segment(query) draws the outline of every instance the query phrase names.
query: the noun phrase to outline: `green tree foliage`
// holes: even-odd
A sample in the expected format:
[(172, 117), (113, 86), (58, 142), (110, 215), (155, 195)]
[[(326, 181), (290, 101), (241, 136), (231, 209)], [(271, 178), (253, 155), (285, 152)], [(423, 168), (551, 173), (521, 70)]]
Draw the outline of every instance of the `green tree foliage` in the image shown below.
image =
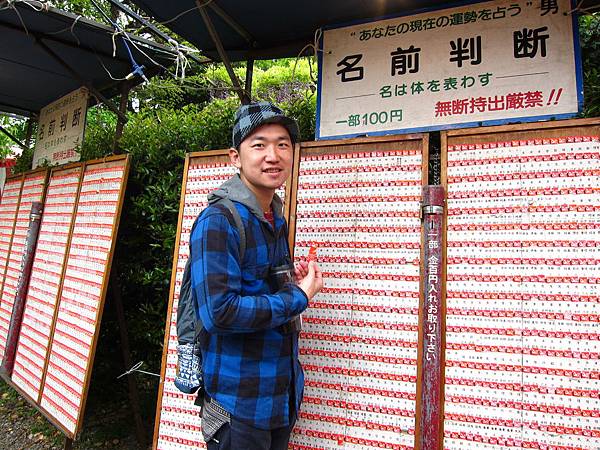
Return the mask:
[[(90, 0), (52, 0), (48, 2), (53, 7), (85, 17), (98, 22), (105, 22), (102, 15)], [(110, 11), (110, 3), (100, 0), (95, 0), (99, 7), (106, 11)]]
[(584, 107), (583, 116), (588, 117), (595, 117), (600, 116), (600, 14), (596, 13), (594, 14), (580, 17), (580, 38), (582, 53), (584, 85)]
[[(4, 115), (0, 115), (0, 125), (21, 143), (25, 144), (27, 126), (26, 121)], [(11, 148), (18, 146), (13, 140), (4, 133), (0, 132), (0, 160), (11, 155)]]

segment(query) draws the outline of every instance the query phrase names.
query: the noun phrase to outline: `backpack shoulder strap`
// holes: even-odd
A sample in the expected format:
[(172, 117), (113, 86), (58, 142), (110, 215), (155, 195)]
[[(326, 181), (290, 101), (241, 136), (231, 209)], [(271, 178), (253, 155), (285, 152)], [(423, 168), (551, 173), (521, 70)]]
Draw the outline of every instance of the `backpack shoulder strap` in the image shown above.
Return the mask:
[[(237, 228), (240, 238), (240, 261), (242, 261), (244, 257), (246, 248), (246, 235), (242, 220), (238, 211), (234, 204), (231, 200), (224, 198), (218, 200), (215, 204), (220, 204), (227, 209), (231, 216), (231, 220), (233, 220), (233, 225)], [(187, 279), (187, 289), (191, 290), (191, 259), (188, 259), (185, 266), (182, 287), (182, 289)], [(193, 320), (195, 335), (195, 341), (197, 341), (202, 331), (203, 327), (201, 321), (197, 320)], [(198, 316), (196, 309), (197, 306), (195, 300), (193, 303), (194, 319)], [(201, 214), (196, 219), (192, 227), (192, 232), (195, 227)], [(178, 310), (178, 323), (179, 321), (179, 308)], [(191, 291), (189, 296), (191, 300)], [(180, 303), (182, 298), (180, 294)]]
[(238, 231), (240, 238), (240, 262), (244, 259), (246, 248), (246, 234), (244, 225), (243, 225), (241, 217), (237, 209), (234, 204), (230, 199), (226, 198), (221, 198), (217, 203), (221, 204), (227, 208), (231, 214), (234, 224)]

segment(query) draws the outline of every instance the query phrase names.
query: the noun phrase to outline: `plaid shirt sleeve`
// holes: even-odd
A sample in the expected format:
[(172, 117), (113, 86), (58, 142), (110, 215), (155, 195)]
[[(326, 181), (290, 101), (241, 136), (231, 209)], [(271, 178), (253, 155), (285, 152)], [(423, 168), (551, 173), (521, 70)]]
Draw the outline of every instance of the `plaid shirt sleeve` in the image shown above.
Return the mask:
[(205, 329), (210, 333), (222, 334), (235, 333), (247, 333), (274, 328), (286, 323), (306, 309), (308, 300), (304, 292), (296, 285), (288, 283), (277, 293), (253, 296), (241, 295), (242, 275), (239, 258), (239, 234), (223, 214), (210, 213), (199, 220), (191, 235), (192, 280), (197, 301), (200, 318)]

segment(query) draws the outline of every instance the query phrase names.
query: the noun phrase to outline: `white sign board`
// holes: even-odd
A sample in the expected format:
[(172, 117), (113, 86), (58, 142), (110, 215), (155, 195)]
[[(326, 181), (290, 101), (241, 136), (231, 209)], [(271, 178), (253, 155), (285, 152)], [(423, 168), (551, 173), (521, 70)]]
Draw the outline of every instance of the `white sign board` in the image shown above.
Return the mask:
[(66, 95), (45, 107), (40, 112), (38, 130), (33, 159), (33, 169), (43, 164), (56, 165), (79, 160), (80, 156), (77, 149), (83, 141), (88, 99), (88, 93), (86, 88), (81, 88)]
[(431, 130), (511, 122), (570, 117), (577, 113), (583, 98), (579, 49), (576, 40), (577, 23), (569, 0), (510, 0), (469, 4), (459, 7), (329, 29), (324, 30), (319, 55), (319, 95), (317, 109), (317, 139)]

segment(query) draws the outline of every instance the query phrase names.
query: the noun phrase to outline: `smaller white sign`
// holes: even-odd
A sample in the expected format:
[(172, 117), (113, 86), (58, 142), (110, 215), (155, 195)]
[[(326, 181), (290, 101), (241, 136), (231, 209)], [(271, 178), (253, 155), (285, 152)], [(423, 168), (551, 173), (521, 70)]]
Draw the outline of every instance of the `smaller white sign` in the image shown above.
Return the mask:
[(44, 164), (55, 165), (79, 160), (80, 156), (78, 149), (83, 141), (84, 134), (88, 99), (88, 92), (86, 88), (81, 88), (66, 95), (43, 108), (40, 112), (38, 130), (33, 159), (32, 169)]

